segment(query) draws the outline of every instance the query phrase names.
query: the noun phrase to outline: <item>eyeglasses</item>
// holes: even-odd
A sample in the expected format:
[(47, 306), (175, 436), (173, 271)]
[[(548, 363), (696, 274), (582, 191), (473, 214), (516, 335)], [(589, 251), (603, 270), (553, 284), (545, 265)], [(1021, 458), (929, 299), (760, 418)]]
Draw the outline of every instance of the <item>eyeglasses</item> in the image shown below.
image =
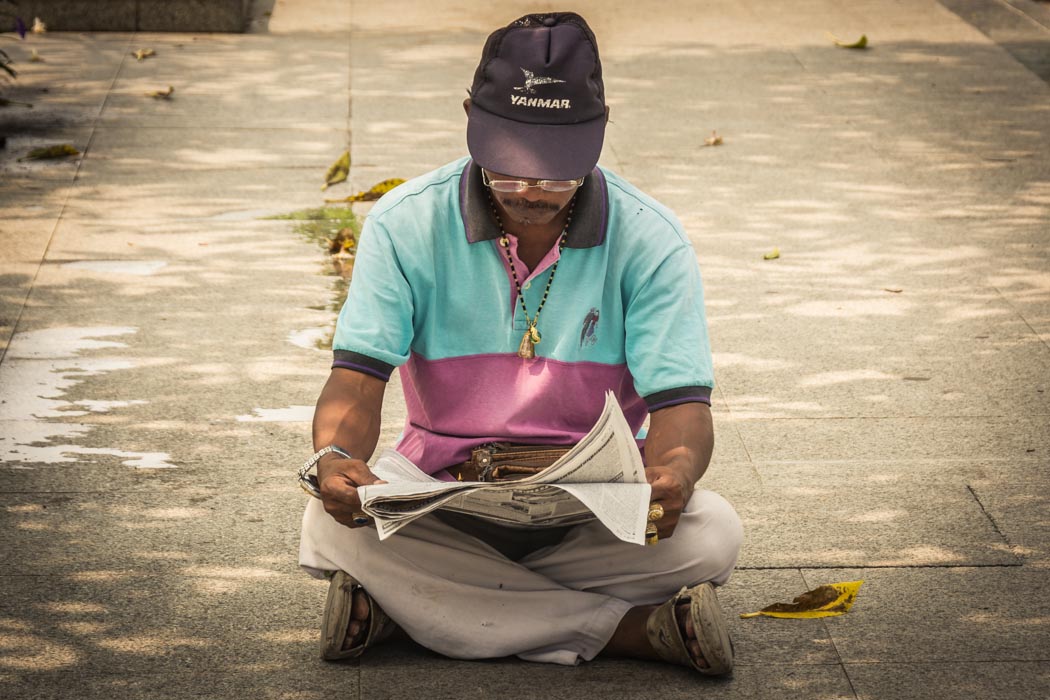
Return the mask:
[(484, 185), (496, 191), (506, 193), (520, 193), (532, 188), (539, 188), (546, 192), (559, 193), (571, 191), (581, 186), (586, 177), (573, 180), (539, 180), (534, 185), (522, 180), (492, 180), (486, 170), (482, 169)]

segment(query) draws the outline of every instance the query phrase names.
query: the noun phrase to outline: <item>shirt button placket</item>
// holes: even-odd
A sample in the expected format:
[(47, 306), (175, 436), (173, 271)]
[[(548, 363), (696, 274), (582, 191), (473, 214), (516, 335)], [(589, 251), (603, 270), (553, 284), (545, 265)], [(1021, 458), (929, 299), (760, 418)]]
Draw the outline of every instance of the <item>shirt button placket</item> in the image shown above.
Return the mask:
[(513, 319), (513, 328), (517, 331), (525, 331), (528, 327), (528, 322), (524, 314), (521, 309), (520, 304), (515, 307)]

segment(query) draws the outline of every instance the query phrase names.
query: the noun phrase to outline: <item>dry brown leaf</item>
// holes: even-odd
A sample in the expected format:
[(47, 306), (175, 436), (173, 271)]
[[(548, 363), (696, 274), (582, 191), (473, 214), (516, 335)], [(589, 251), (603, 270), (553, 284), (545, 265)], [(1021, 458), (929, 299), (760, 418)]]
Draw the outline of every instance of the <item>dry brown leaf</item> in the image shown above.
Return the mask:
[(350, 163), (350, 155), (349, 151), (345, 151), (328, 169), (325, 176), (325, 183), (321, 188), (322, 192), (330, 186), (344, 181), (348, 178)]
[(174, 87), (169, 85), (166, 90), (159, 90), (146, 93), (148, 96), (159, 99), (170, 99), (174, 92)]
[(137, 60), (141, 62), (146, 58), (155, 56), (155, 50), (148, 48), (144, 49), (140, 49), (131, 54), (136, 57)]
[(718, 132), (713, 130), (711, 137), (705, 139), (704, 144), (705, 147), (710, 147), (723, 145), (723, 138), (716, 133)]
[(31, 160), (58, 159), (66, 157), (79, 155), (80, 153), (76, 148), (69, 144), (60, 144), (32, 149), (24, 158), (19, 159), (20, 161)]
[(771, 617), (805, 619), (842, 615), (849, 611), (855, 600), (863, 580), (824, 585), (795, 597), (792, 603), (777, 603), (767, 606), (760, 611), (741, 614), (740, 618), (750, 618), (762, 615)]
[(344, 227), (338, 231), (334, 238), (330, 239), (329, 244), (329, 253), (333, 255), (347, 254), (350, 250), (356, 247), (356, 242), (353, 230), (349, 227)]
[(842, 48), (853, 49), (865, 49), (869, 43), (866, 35), (862, 34), (859, 39), (853, 42), (846, 42), (839, 39), (829, 32), (826, 32), (827, 34), (836, 45)]
[(368, 191), (363, 191), (342, 199), (329, 200), (325, 199), (326, 203), (347, 203), (375, 201), (388, 192), (406, 181), (400, 178), (390, 178), (373, 185)]

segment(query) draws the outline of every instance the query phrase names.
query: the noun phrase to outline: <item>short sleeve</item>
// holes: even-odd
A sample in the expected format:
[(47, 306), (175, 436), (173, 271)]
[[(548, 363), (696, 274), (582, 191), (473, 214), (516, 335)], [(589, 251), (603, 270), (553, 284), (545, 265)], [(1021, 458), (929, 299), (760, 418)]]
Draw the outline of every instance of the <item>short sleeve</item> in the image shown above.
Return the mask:
[(368, 218), (361, 234), (348, 295), (338, 319), (333, 343), (334, 359), (332, 366), (357, 370), (387, 381), (394, 368), (407, 361), (413, 336), (413, 300), (411, 288), (397, 257), (390, 235), (383, 226)]
[(712, 363), (700, 272), (693, 250), (684, 241), (661, 260), (655, 268), (630, 291), (625, 314), (625, 349), (629, 369), (634, 379), (635, 389), (644, 399), (650, 411), (686, 402), (701, 402), (709, 404), (714, 382)]

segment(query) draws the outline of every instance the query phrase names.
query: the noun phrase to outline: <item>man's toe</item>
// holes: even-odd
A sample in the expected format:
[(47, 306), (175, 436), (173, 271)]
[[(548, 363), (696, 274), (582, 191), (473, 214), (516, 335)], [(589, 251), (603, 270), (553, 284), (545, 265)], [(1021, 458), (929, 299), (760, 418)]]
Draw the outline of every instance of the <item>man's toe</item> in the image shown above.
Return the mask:
[(366, 633), (369, 610), (369, 603), (367, 594), (362, 590), (355, 590), (351, 605), (351, 613), (343, 648), (350, 649), (360, 645), (363, 641)]
[(688, 651), (691, 657), (698, 666), (702, 668), (708, 668), (709, 666), (704, 657), (699, 643), (696, 638), (695, 627), (689, 609), (689, 605), (680, 605), (676, 610), (676, 616), (679, 622), (681, 632)]

